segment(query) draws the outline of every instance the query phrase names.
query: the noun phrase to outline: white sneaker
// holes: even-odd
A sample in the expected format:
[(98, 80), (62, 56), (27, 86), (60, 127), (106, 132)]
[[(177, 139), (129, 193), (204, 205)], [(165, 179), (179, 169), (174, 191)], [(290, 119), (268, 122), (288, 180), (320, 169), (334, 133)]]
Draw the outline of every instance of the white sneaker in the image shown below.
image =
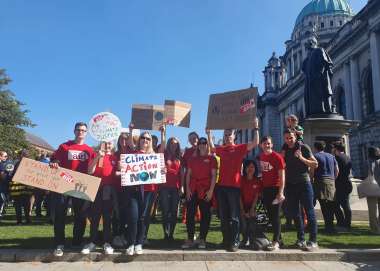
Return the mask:
[(112, 247), (109, 243), (105, 243), (103, 247), (104, 251), (105, 254), (108, 255), (112, 255), (114, 253), (114, 249)]
[(62, 245), (58, 245), (54, 251), (54, 253), (53, 251), (54, 256), (58, 257), (62, 257), (64, 253), (64, 246)]
[(134, 253), (138, 255), (144, 254), (143, 253), (143, 249), (141, 244), (137, 245), (134, 247)]
[(94, 251), (96, 249), (96, 245), (95, 244), (91, 242), (91, 243), (88, 244), (84, 246), (84, 247), (81, 251), (82, 254), (90, 254), (90, 252)]
[(126, 250), (126, 254), (130, 256), (134, 255), (134, 250), (135, 252), (134, 245), (129, 246)]

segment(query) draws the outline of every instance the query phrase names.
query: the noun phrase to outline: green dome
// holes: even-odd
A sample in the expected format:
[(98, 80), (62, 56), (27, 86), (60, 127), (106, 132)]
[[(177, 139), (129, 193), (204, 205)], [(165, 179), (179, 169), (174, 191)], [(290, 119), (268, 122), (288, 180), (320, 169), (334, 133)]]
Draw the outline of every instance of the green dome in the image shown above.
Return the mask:
[(353, 15), (353, 12), (346, 0), (312, 0), (311, 2), (304, 7), (298, 16), (296, 21), (296, 25), (297, 25), (302, 22), (302, 20), (306, 17), (310, 15), (317, 14), (321, 15), (326, 14), (336, 14)]

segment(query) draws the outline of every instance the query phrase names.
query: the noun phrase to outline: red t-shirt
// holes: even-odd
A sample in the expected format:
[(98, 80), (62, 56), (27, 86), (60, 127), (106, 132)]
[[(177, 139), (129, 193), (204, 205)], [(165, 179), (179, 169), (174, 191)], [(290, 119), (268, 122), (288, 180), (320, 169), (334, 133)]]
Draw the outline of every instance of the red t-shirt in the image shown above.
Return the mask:
[(87, 174), (88, 172), (88, 166), (91, 161), (95, 156), (95, 154), (92, 148), (86, 144), (81, 145), (77, 144), (73, 141), (69, 141), (60, 145), (53, 155), (52, 160), (59, 160), (59, 166), (68, 169), (76, 171)]
[(192, 147), (190, 148), (186, 148), (182, 158), (182, 167), (187, 168), (187, 165), (190, 158), (192, 158), (196, 149), (197, 148)]
[(181, 165), (180, 160), (176, 159), (177, 160), (172, 160), (166, 159), (165, 164), (166, 162), (166, 171), (167, 169), (166, 178), (166, 183), (164, 183), (160, 186), (164, 187), (168, 187), (175, 188), (179, 189), (181, 180), (180, 179), (180, 172)]
[(212, 169), (217, 169), (217, 162), (214, 156), (210, 155), (205, 156), (201, 156), (191, 157), (188, 161), (187, 167), (191, 170), (190, 189), (192, 193), (198, 192), (198, 198), (205, 198), (205, 193), (209, 190), (211, 182), (211, 173)]
[(244, 158), (247, 154), (247, 144), (239, 144), (241, 145), (223, 146), (216, 147), (216, 153), (220, 158), (220, 179), (217, 185), (224, 186), (240, 188), (240, 183), (242, 162)]
[(115, 174), (117, 167), (118, 163), (118, 159), (116, 155), (112, 154), (106, 154), (103, 158), (103, 166), (99, 168), (99, 161), (95, 169), (94, 176), (102, 178), (101, 179), (101, 185), (112, 185), (116, 186), (119, 185), (116, 178)]
[(261, 194), (263, 186), (263, 184), (261, 180), (256, 177), (252, 177), (254, 178), (250, 180), (243, 176), (241, 178), (241, 197), (243, 204), (245, 210), (250, 209), (252, 205), (253, 201), (253, 200), (256, 196)]
[(273, 152), (270, 154), (261, 153), (260, 158), (260, 163), (262, 175), (263, 185), (263, 187), (278, 187), (280, 184), (279, 170), (284, 169), (285, 169), (285, 162), (282, 156), (275, 152)]

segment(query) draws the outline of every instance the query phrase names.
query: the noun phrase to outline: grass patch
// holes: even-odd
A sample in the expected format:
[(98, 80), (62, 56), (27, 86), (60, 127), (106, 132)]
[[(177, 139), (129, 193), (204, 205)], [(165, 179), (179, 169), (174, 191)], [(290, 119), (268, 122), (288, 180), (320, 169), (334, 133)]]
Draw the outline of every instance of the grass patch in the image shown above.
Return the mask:
[[(8, 207), (6, 215), (0, 220), (0, 248), (47, 249), (54, 247), (53, 236), (53, 227), (45, 217), (39, 218), (32, 216), (32, 225), (16, 225), (15, 215), (13, 207)], [(325, 248), (343, 249), (350, 248), (379, 248), (380, 240), (380, 236), (371, 234), (367, 224), (355, 224), (350, 232), (341, 233), (334, 235), (327, 235), (323, 233), (323, 226), (319, 224), (318, 242), (320, 247)], [(178, 249), (187, 236), (185, 225), (179, 222), (176, 227), (175, 236), (176, 241), (168, 246), (163, 240), (163, 231), (158, 217), (157, 221), (151, 224), (148, 237), (150, 241), (150, 247), (156, 249)], [(222, 237), (219, 226), (220, 222), (214, 214), (211, 224), (209, 233), (207, 239), (209, 249), (217, 248), (222, 239)], [(283, 239), (286, 247), (291, 249), (296, 239), (296, 230), (283, 231)], [(67, 243), (70, 244), (72, 237), (72, 218), (68, 217), (69, 222), (66, 226), (66, 231)], [(87, 226), (85, 236), (89, 237), (89, 226)], [(269, 229), (268, 238), (273, 237)], [(198, 224), (197, 226), (197, 232), (199, 232)]]

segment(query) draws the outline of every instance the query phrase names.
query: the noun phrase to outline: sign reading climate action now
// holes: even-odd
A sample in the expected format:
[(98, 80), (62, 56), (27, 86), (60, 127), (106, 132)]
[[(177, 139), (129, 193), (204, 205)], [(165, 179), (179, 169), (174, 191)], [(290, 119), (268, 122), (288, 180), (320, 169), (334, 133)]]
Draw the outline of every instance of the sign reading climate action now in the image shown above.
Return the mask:
[(94, 201), (100, 184), (101, 179), (96, 177), (74, 171), (60, 167), (56, 169), (54, 168), (50, 168), (48, 164), (26, 158), (22, 158), (19, 166), (12, 180), (15, 182), (62, 194), (91, 201)]
[(129, 186), (145, 184), (158, 184), (166, 182), (166, 178), (165, 174), (162, 174), (165, 167), (164, 156), (163, 154), (121, 154), (120, 158), (121, 166), (121, 186)]

